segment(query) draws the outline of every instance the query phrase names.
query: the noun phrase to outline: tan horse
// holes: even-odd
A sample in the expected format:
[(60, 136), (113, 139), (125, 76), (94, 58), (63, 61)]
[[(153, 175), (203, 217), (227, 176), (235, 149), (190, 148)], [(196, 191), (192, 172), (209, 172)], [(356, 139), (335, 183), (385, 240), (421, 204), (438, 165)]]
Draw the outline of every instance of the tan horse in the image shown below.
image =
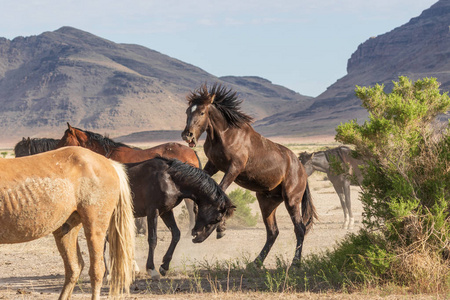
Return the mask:
[[(145, 161), (157, 157), (174, 158), (201, 169), (201, 162), (195, 151), (184, 145), (177, 143), (166, 143), (146, 149), (142, 149), (130, 146), (113, 140), (105, 136), (92, 132), (73, 127), (67, 122), (68, 128), (64, 133), (64, 135), (56, 146), (56, 148), (67, 146), (77, 146), (84, 147), (121, 163), (135, 163)], [(189, 216), (189, 234), (193, 228), (195, 223), (194, 202), (190, 199), (184, 199)], [(143, 222), (137, 222), (138, 228), (143, 226)]]
[(65, 280), (60, 299), (69, 299), (84, 265), (78, 242), (78, 233), (83, 225), (91, 262), (89, 271), (92, 289), (92, 299), (99, 299), (105, 267), (103, 260), (103, 249), (107, 232), (110, 244), (111, 260), (111, 272), (110, 295), (120, 295), (124, 289), (128, 292), (132, 279), (132, 266), (134, 243), (134, 223), (132, 203), (128, 179), (122, 165), (81, 147), (66, 147), (61, 149), (26, 157), (11, 159), (0, 159), (0, 244), (28, 242), (53, 233), (59, 251), (64, 261), (65, 273)]

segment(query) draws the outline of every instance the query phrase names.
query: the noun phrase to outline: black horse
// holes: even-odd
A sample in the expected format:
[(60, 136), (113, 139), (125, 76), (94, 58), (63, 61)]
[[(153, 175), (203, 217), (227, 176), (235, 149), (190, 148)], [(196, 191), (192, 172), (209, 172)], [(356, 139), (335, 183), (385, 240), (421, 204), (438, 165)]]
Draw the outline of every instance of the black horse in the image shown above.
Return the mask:
[(27, 156), (49, 151), (55, 149), (60, 140), (59, 139), (45, 138), (29, 138), (31, 137), (25, 138), (23, 137), (21, 141), (16, 144), (14, 148), (14, 152), (16, 157), (20, 157)]
[(222, 220), (229, 218), (233, 213), (235, 208), (226, 194), (212, 178), (200, 169), (175, 159), (168, 159), (160, 157), (141, 162), (125, 164), (128, 170), (129, 177), (134, 203), (135, 217), (147, 217), (149, 252), (146, 265), (146, 269), (153, 279), (158, 279), (160, 275), (154, 265), (154, 252), (157, 242), (157, 221), (159, 215), (171, 232), (172, 238), (169, 248), (163, 258), (163, 262), (158, 271), (163, 275), (166, 274), (176, 246), (180, 238), (180, 231), (177, 226), (173, 212), (173, 208), (177, 206), (184, 198), (191, 198), (197, 205), (196, 223), (192, 231), (193, 243), (200, 243), (206, 239)]

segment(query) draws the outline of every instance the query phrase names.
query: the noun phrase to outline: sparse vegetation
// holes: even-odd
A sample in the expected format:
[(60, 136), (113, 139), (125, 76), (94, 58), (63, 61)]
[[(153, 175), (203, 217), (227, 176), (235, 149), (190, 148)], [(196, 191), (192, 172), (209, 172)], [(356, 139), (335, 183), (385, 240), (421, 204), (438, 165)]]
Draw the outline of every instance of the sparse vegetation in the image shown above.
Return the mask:
[(233, 217), (229, 223), (238, 225), (247, 226), (255, 226), (259, 218), (258, 214), (253, 215), (249, 204), (256, 202), (256, 197), (252, 195), (250, 191), (239, 188), (235, 188), (228, 196), (236, 207), (237, 207)]
[(197, 274), (191, 285), (191, 292), (203, 293), (206, 289), (215, 292), (253, 290), (269, 293), (281, 293), (337, 291), (345, 292), (360, 291), (375, 287), (381, 290), (385, 287), (398, 293), (412, 294), (419, 293), (447, 294), (450, 270), (448, 263), (450, 224), (448, 219), (450, 139), (449, 127), (439, 128), (434, 121), (436, 116), (450, 108), (450, 101), (446, 94), (440, 94), (436, 79), (424, 79), (414, 83), (401, 76), (390, 94), (385, 93), (382, 85), (371, 88), (357, 88), (357, 93), (370, 113), (370, 120), (359, 126), (355, 121), (339, 126), (337, 140), (354, 145), (357, 151), (363, 155), (368, 165), (365, 169), (362, 198), (364, 209), (363, 221), (366, 228), (355, 234), (350, 234), (333, 249), (304, 258), (300, 267), (291, 269), (288, 261), (278, 257), (275, 269), (257, 269), (246, 259), (197, 265), (193, 272)]
[[(369, 113), (369, 120), (360, 126), (355, 120), (337, 127), (337, 140), (355, 146), (357, 152), (363, 157), (367, 164), (364, 169), (365, 177), (362, 187), (362, 201), (364, 206), (363, 221), (365, 228), (357, 235), (349, 237), (334, 250), (321, 257), (314, 257), (304, 264), (308, 268), (317, 264), (325, 282), (337, 288), (342, 288), (350, 284), (376, 285), (389, 282), (401, 286), (407, 286), (411, 291), (420, 293), (448, 291), (450, 269), (448, 264), (450, 223), (448, 217), (450, 186), (450, 129), (448, 125), (440, 127), (436, 121), (437, 114), (446, 112), (450, 107), (450, 100), (447, 94), (440, 94), (438, 82), (434, 79), (425, 78), (414, 83), (405, 77), (400, 77), (390, 94), (384, 92), (384, 86), (377, 85), (371, 88), (357, 87), (356, 93)], [(314, 264), (310, 264), (311, 260), (316, 260)]]

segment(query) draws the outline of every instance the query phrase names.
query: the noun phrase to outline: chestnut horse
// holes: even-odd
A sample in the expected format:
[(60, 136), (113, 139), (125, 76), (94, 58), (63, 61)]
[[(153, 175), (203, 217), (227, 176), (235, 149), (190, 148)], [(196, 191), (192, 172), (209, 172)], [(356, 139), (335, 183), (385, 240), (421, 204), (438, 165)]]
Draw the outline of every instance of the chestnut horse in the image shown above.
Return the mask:
[(191, 147), (195, 146), (202, 133), (206, 131), (206, 139), (204, 145), (204, 150), (208, 160), (203, 170), (211, 176), (219, 171), (226, 173), (219, 184), (225, 191), (233, 181), (245, 188), (256, 192), (267, 234), (266, 243), (254, 263), (261, 266), (267, 256), (279, 233), (275, 215), (277, 207), (284, 201), (285, 205), (293, 223), (297, 241), (293, 263), (300, 263), (304, 236), (312, 226), (317, 215), (311, 196), (304, 168), (294, 153), (287, 148), (271, 141), (262, 136), (253, 129), (251, 125), (252, 118), (240, 111), (240, 105), (241, 101), (232, 90), (216, 84), (208, 90), (206, 84), (188, 96), (187, 121), (182, 137)]
[[(192, 228), (193, 243), (199, 243), (205, 240), (216, 227), (218, 222), (231, 216), (235, 208), (227, 196), (215, 181), (202, 170), (174, 159), (155, 158), (147, 161), (126, 165), (129, 176), (135, 211), (135, 217), (147, 216), (148, 224), (148, 240), (149, 248), (146, 269), (153, 279), (159, 279), (160, 275), (165, 275), (168, 269), (176, 246), (180, 239), (180, 233), (172, 210), (185, 198), (190, 198), (197, 204), (198, 210), (197, 222), (204, 222), (209, 225)], [(159, 269), (160, 274), (155, 268), (154, 261), (154, 252), (157, 242), (157, 225), (159, 215), (170, 230), (172, 237), (170, 244), (163, 258), (163, 262)]]
[[(166, 143), (147, 149), (143, 149), (132, 147), (122, 143), (116, 142), (109, 138), (99, 134), (73, 127), (67, 122), (68, 127), (56, 148), (67, 146), (80, 146), (89, 149), (106, 157), (122, 163), (133, 163), (140, 162), (157, 157), (175, 158), (183, 162), (193, 165), (194, 167), (201, 168), (201, 163), (195, 151), (186, 146), (176, 143)], [(185, 203), (189, 214), (189, 231), (191, 231), (195, 223), (194, 204), (191, 199), (185, 199)]]
[(103, 249), (107, 231), (110, 243), (111, 269), (110, 294), (115, 295), (121, 294), (125, 288), (128, 292), (132, 279), (132, 262), (134, 254), (134, 224), (131, 194), (126, 173), (121, 164), (107, 159), (91, 151), (81, 148), (70, 147), (22, 158), (0, 159), (0, 244), (18, 243), (30, 241), (53, 233), (59, 251), (64, 261), (65, 273), (65, 280), (60, 299), (69, 299), (84, 265), (78, 241), (78, 232), (83, 226), (90, 257), (90, 267), (89, 272), (92, 288), (92, 299), (99, 299), (105, 267), (103, 260)]

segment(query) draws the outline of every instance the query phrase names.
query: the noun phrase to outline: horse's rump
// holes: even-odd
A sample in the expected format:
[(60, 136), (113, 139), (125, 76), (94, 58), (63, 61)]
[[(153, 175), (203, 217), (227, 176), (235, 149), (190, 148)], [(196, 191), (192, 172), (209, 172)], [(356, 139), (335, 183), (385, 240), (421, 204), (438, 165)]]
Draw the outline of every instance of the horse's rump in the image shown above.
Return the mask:
[[(29, 241), (43, 236), (52, 232), (63, 224), (75, 210), (81, 206), (98, 205), (102, 204), (103, 198), (118, 192), (118, 185), (113, 183), (117, 180), (117, 175), (110, 162), (102, 157), (82, 148), (70, 149), (66, 148), (58, 151), (48, 152), (32, 156), (13, 159), (0, 159), (0, 243), (11, 243)], [(96, 173), (103, 174), (100, 180)], [(97, 160), (99, 156), (103, 160)]]

